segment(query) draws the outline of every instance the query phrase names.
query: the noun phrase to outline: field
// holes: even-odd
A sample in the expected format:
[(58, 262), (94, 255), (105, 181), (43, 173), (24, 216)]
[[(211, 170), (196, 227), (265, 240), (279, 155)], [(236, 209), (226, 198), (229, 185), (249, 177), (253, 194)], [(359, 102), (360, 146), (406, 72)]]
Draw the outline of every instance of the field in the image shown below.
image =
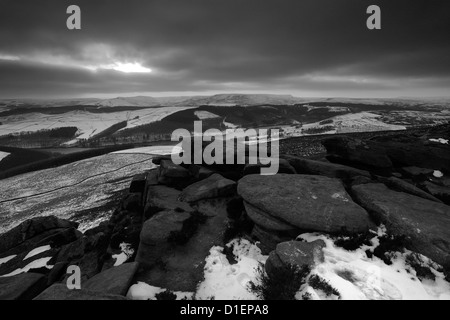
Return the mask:
[[(4, 135), (15, 134), (22, 132), (35, 132), (41, 130), (47, 130), (66, 127), (77, 127), (78, 131), (75, 139), (68, 141), (67, 144), (71, 144), (80, 139), (88, 139), (106, 130), (116, 124), (127, 120), (126, 128), (131, 128), (160, 120), (173, 113), (186, 109), (182, 107), (154, 107), (152, 108), (134, 108), (128, 111), (120, 111), (120, 109), (111, 109), (101, 112), (97, 112), (81, 110), (73, 110), (62, 113), (46, 113), (42, 109), (36, 108), (37, 112), (29, 112), (25, 109), (10, 115), (7, 113), (0, 114), (0, 136)], [(51, 108), (55, 110), (60, 108)]]
[(1, 180), (0, 187), (0, 234), (28, 219), (36, 216), (55, 215), (61, 218), (74, 220), (81, 223), (80, 230), (85, 230), (107, 219), (122, 196), (123, 190), (127, 189), (133, 175), (140, 173), (153, 167), (151, 160), (152, 156), (147, 154), (109, 154), (72, 163), (55, 168), (37, 171)]

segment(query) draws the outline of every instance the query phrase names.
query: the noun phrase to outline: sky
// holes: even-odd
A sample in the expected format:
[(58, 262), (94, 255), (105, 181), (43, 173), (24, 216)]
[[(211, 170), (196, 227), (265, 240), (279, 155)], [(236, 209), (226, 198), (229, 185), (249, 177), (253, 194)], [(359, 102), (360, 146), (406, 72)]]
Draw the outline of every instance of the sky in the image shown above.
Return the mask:
[[(450, 0), (384, 0), (157, 0), (38, 0), (0, 0), (0, 98), (53, 98), (130, 96), (141, 95), (166, 96), (224, 93), (257, 93), (290, 94), (300, 97), (415, 97), (450, 96)], [(366, 26), (367, 6), (377, 4), (381, 10), (381, 30), (369, 30)], [(74, 4), (81, 8), (81, 30), (70, 30), (66, 27), (67, 7)]]

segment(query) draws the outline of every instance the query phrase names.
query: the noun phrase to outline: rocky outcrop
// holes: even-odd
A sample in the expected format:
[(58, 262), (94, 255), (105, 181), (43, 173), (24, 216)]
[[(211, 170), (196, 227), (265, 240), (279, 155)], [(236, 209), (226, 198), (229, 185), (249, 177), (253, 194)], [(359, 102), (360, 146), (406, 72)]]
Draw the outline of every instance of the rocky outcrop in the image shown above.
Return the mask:
[(157, 213), (164, 210), (179, 210), (187, 212), (192, 212), (193, 210), (188, 203), (177, 200), (180, 197), (181, 191), (165, 186), (159, 185), (148, 187), (147, 194), (147, 201), (145, 205), (144, 212), (144, 216), (146, 220), (151, 217)]
[(301, 230), (320, 231), (333, 233), (345, 230), (349, 232), (365, 232), (371, 226), (371, 222), (366, 211), (358, 205), (354, 203), (339, 180), (326, 177), (309, 175), (293, 175), (281, 174), (272, 176), (250, 175), (243, 177), (238, 184), (238, 192), (242, 197), (250, 218), (254, 218), (256, 223), (267, 229), (284, 230), (289, 228)]
[(0, 258), (2, 253), (8, 252), (9, 250), (24, 244), (24, 243), (28, 242), (27, 248), (36, 246), (38, 243), (42, 244), (42, 240), (50, 236), (56, 232), (52, 231), (57, 229), (57, 233), (65, 229), (76, 228), (78, 227), (78, 223), (60, 219), (54, 216), (48, 216), (44, 217), (37, 217), (24, 222), (7, 232), (0, 235)]
[(400, 169), (405, 175), (407, 177), (420, 180), (425, 180), (427, 177), (432, 175), (434, 170), (426, 168), (422, 168), (414, 166), (410, 166), (408, 167), (403, 167)]
[[(204, 278), (204, 273), (205, 259), (210, 253), (210, 249), (214, 246), (223, 246), (224, 234), (228, 224), (228, 220), (227, 213), (224, 207), (228, 198), (215, 198), (207, 200), (200, 200), (211, 204), (211, 201), (218, 202), (212, 207), (203, 207), (202, 212), (205, 216), (203, 221), (199, 222), (195, 225), (191, 224), (196, 220), (190, 220), (188, 232), (192, 227), (196, 227), (195, 232), (191, 232), (190, 237), (182, 244), (174, 242), (167, 243), (167, 233), (163, 233), (162, 236), (158, 237), (159, 245), (151, 247), (141, 243), (137, 260), (143, 264), (142, 270), (137, 273), (135, 281), (141, 281), (156, 286), (165, 288), (174, 291), (194, 292), (199, 284)], [(179, 230), (179, 226), (175, 221), (173, 230)], [(161, 228), (165, 228), (165, 221), (160, 220)], [(151, 229), (144, 227), (143, 232), (149, 232)], [(150, 266), (146, 263), (154, 261), (154, 265)], [(154, 235), (150, 239), (155, 244)], [(156, 226), (156, 221), (153, 221), (151, 225)], [(149, 251), (144, 250), (140, 248), (148, 248)], [(153, 219), (152, 217), (146, 224)]]
[(421, 141), (405, 143), (394, 141), (386, 141), (382, 143), (388, 156), (395, 165), (401, 167), (415, 166), (423, 168), (428, 168), (436, 170), (440, 170), (446, 172), (450, 172), (450, 147), (446, 145), (432, 145), (421, 142)]
[(130, 263), (126, 263), (116, 267), (111, 268), (96, 275), (88, 280), (84, 283), (82, 288), (86, 290), (98, 292), (104, 294), (109, 294), (126, 296), (128, 290), (131, 285), (133, 278), (139, 266), (138, 262), (134, 262)]
[(182, 231), (183, 223), (191, 217), (190, 213), (184, 211), (170, 210), (165, 210), (160, 212), (145, 222), (142, 229), (140, 237), (140, 243), (136, 260), (144, 265), (151, 265), (158, 261), (158, 259), (172, 246), (169, 242), (169, 238), (173, 233)]
[(428, 181), (427, 180), (424, 184), (424, 185), (426, 189), (430, 194), (439, 199), (443, 202), (448, 205), (450, 205), (450, 188), (449, 186), (441, 185)]
[[(279, 160), (278, 167), (278, 173), (294, 174), (298, 173), (297, 172), (293, 166), (285, 159), (280, 158)], [(271, 165), (263, 165), (260, 163), (257, 164), (246, 164), (243, 170), (243, 175), (256, 174), (260, 174), (261, 172), (261, 168), (268, 167)]]
[(394, 190), (399, 191), (405, 192), (422, 198), (437, 202), (441, 202), (441, 201), (432, 195), (414, 186), (414, 185), (403, 180), (395, 177), (391, 177), (387, 178), (379, 177), (380, 182), (382, 182), (390, 188)]
[(180, 188), (180, 189), (188, 185), (190, 181), (189, 179), (191, 176), (189, 170), (179, 165), (174, 164), (171, 160), (161, 160), (159, 169), (158, 180), (159, 183), (170, 187)]
[(312, 160), (293, 156), (283, 155), (295, 169), (299, 173), (303, 174), (320, 175), (326, 176), (332, 178), (336, 178), (340, 179), (344, 181), (349, 181), (353, 178), (359, 176), (370, 178), (371, 176), (368, 171), (362, 170), (339, 164), (321, 161)]
[(310, 242), (292, 241), (279, 243), (274, 251), (271, 252), (265, 264), (265, 270), (270, 277), (277, 269), (284, 269), (290, 266), (301, 268), (306, 265), (312, 269), (315, 265), (324, 262), (324, 257), (322, 249), (326, 244), (321, 240), (315, 240), (317, 241)]
[(25, 273), (10, 277), (0, 277), (0, 300), (31, 300), (43, 290), (46, 288), (46, 280), (44, 275), (35, 273)]
[(392, 170), (393, 165), (384, 148), (379, 144), (368, 141), (364, 141), (357, 139), (344, 136), (339, 136), (326, 139), (322, 142), (327, 151), (327, 157), (330, 161), (347, 165), (362, 169), (376, 172), (385, 175), (389, 174)]
[(180, 194), (178, 198), (180, 201), (191, 202), (195, 202), (204, 199), (208, 199), (212, 198), (234, 196), (236, 193), (236, 183), (233, 181), (225, 178), (218, 174), (213, 174), (207, 178), (198, 182), (192, 184), (185, 188)]
[(408, 248), (424, 255), (445, 266), (450, 266), (450, 207), (444, 204), (428, 200), (408, 194), (391, 190), (382, 184), (365, 184), (354, 186), (352, 189), (357, 202), (362, 206), (367, 209), (376, 220), (386, 225), (388, 232), (393, 235), (406, 237), (408, 244)]

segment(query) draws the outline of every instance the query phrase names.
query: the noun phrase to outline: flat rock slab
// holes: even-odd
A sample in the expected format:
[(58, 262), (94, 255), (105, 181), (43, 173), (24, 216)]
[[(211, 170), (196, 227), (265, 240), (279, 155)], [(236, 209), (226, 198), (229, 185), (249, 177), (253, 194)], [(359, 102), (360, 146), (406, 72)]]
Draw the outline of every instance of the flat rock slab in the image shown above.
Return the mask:
[(113, 267), (107, 270), (102, 272), (87, 280), (83, 285), (83, 289), (109, 294), (119, 295), (126, 296), (134, 276), (140, 264), (136, 262), (126, 263), (119, 266)]
[(159, 172), (160, 176), (168, 177), (173, 178), (186, 178), (190, 176), (190, 174), (189, 170), (179, 165), (174, 164), (171, 160), (161, 160), (160, 163), (160, 168)]
[(276, 247), (276, 249), (270, 253), (265, 265), (265, 270), (269, 275), (277, 269), (285, 268), (291, 266), (300, 268), (306, 265), (312, 268), (316, 265), (324, 261), (324, 257), (322, 249), (325, 245), (324, 241), (320, 240), (311, 242), (291, 241), (279, 243)]
[[(297, 172), (294, 167), (290, 164), (288, 160), (280, 158), (279, 157), (278, 169), (277, 173), (279, 173), (296, 174)], [(256, 174), (260, 174), (261, 172), (261, 168), (265, 168), (270, 167), (271, 164), (264, 165), (260, 163), (256, 163), (258, 164), (246, 164), (244, 168), (243, 171), (243, 175)], [(249, 161), (247, 159), (246, 163)]]
[(354, 186), (352, 189), (357, 201), (370, 212), (379, 221), (385, 224), (389, 232), (394, 235), (401, 236), (405, 236), (410, 243), (408, 248), (422, 254), (445, 266), (450, 266), (450, 206), (411, 195), (406, 193), (394, 191), (390, 189), (383, 184), (365, 184)]
[(257, 225), (269, 231), (288, 233), (294, 232), (298, 230), (298, 228), (279, 219), (263, 211), (252, 205), (246, 201), (244, 201), (245, 210), (249, 218)]
[(368, 171), (362, 170), (339, 164), (307, 159), (299, 157), (284, 155), (289, 162), (295, 169), (298, 173), (305, 174), (321, 175), (333, 178), (338, 178), (342, 180), (346, 181), (358, 176), (363, 176), (368, 178), (372, 177)]
[(412, 184), (405, 181), (401, 179), (395, 177), (385, 178), (380, 177), (379, 180), (385, 184), (392, 189), (399, 191), (408, 193), (422, 198), (441, 203), (442, 201), (438, 199), (432, 195), (418, 188)]
[(445, 203), (449, 205), (450, 205), (450, 187), (448, 186), (440, 185), (427, 181), (424, 184), (428, 191), (434, 196), (440, 199)]
[(161, 212), (160, 212), (145, 222), (141, 231), (140, 238), (140, 242), (136, 259), (136, 261), (148, 266), (153, 264), (160, 259), (161, 256), (164, 255), (167, 250), (170, 250), (172, 244), (168, 242), (170, 236), (172, 232), (178, 232), (182, 230), (184, 222), (190, 218), (192, 214), (185, 212), (180, 212), (173, 210), (166, 210)]
[(31, 300), (43, 290), (45, 289), (47, 281), (44, 275), (35, 273), (23, 273), (18, 275), (10, 277), (0, 277), (0, 300)]
[(432, 169), (416, 167), (417, 166), (411, 166), (407, 167), (404, 167), (400, 169), (409, 177), (414, 177), (427, 176), (432, 175), (434, 170)]
[(366, 231), (373, 225), (368, 214), (363, 208), (353, 202), (340, 180), (316, 175), (300, 175), (281, 174), (272, 176), (248, 175), (238, 181), (238, 192), (246, 202), (268, 216), (282, 221), (299, 229), (303, 230), (329, 232), (341, 232), (344, 228), (349, 232), (361, 232)]
[[(212, 199), (201, 200), (196, 203), (198, 211), (205, 215), (207, 218), (205, 222), (198, 225), (197, 229), (187, 243), (180, 245), (175, 245), (171, 244), (166, 249), (160, 250), (157, 256), (159, 262), (149, 267), (145, 265), (138, 272), (136, 276), (136, 281), (141, 281), (154, 286), (165, 288), (174, 291), (195, 292), (198, 285), (204, 278), (204, 272), (205, 260), (213, 246), (223, 245), (223, 241), (224, 233), (227, 228), (228, 222), (227, 207), (231, 198), (214, 198)], [(141, 251), (142, 242), (139, 248)]]
[(33, 300), (127, 300), (124, 296), (120, 295), (105, 294), (103, 293), (82, 289), (78, 290), (69, 290), (65, 284), (54, 284), (48, 288), (39, 295)]
[(170, 210), (183, 209), (181, 211), (192, 212), (193, 210), (188, 203), (179, 201), (178, 199), (181, 193), (181, 191), (165, 186), (159, 185), (154, 186), (149, 186), (147, 189), (147, 200), (144, 211), (145, 213), (145, 217), (148, 218), (152, 216), (156, 213), (160, 211), (166, 210)]
[(232, 196), (236, 194), (236, 182), (225, 178), (218, 174), (214, 174), (209, 177), (205, 179), (192, 184), (184, 189), (179, 196), (179, 200), (189, 202), (194, 202), (199, 200), (212, 198)]

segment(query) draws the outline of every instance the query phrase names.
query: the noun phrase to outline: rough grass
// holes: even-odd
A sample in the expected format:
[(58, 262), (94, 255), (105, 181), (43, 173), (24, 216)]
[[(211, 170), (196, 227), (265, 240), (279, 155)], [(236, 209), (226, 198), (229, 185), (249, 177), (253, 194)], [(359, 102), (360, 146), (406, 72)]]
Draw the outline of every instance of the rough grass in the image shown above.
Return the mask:
[(308, 284), (314, 289), (319, 290), (323, 292), (328, 296), (334, 295), (340, 298), (340, 294), (338, 290), (334, 288), (324, 279), (317, 275), (313, 275), (308, 279)]
[(337, 246), (349, 251), (353, 251), (358, 249), (359, 248), (364, 245), (371, 245), (371, 241), (370, 240), (377, 236), (369, 231), (366, 232), (357, 234), (345, 234), (341, 236), (334, 240), (334, 244)]
[(289, 265), (284, 268), (275, 269), (270, 276), (265, 272), (264, 265), (260, 264), (256, 270), (257, 278), (256, 283), (252, 282), (250, 284), (249, 290), (255, 294), (259, 298), (265, 300), (295, 300), (295, 296), (299, 289), (305, 282), (306, 277), (310, 274), (310, 269), (306, 264), (301, 268), (291, 265)]
[(156, 300), (176, 300), (177, 298), (177, 297), (172, 291), (168, 290), (161, 292), (155, 295)]
[(406, 256), (406, 263), (414, 269), (416, 273), (416, 275), (420, 280), (429, 279), (434, 281), (436, 277), (429, 267), (425, 266), (419, 255), (415, 253), (412, 253)]

